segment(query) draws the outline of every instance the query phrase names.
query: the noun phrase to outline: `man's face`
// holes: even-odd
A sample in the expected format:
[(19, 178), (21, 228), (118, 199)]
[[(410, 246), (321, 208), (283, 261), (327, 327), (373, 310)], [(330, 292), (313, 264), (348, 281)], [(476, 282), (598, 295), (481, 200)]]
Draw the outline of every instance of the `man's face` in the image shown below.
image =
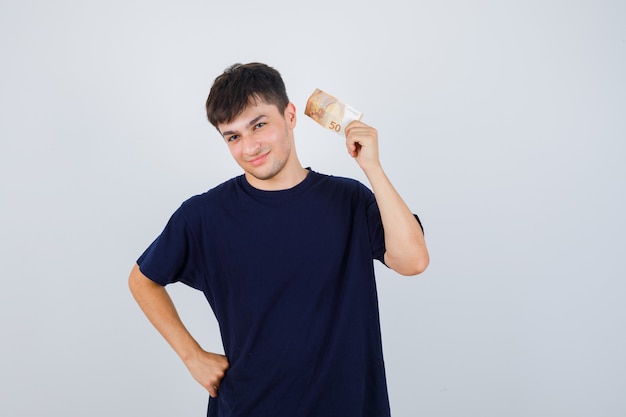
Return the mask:
[(295, 153), (293, 139), (293, 129), (295, 125), (295, 108), (291, 102), (282, 114), (275, 105), (258, 101), (257, 103), (251, 104), (231, 122), (219, 124), (218, 128), (227, 144), (232, 155), (236, 162), (246, 172), (246, 177), (251, 184), (258, 188), (266, 189), (268, 184), (272, 182), (280, 183), (280, 176), (294, 167), (299, 167)]

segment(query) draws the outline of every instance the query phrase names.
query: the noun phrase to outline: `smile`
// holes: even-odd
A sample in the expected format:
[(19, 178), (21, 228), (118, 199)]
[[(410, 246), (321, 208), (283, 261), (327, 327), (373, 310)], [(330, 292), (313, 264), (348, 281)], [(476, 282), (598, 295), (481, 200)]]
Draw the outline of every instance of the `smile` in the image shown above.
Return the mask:
[(247, 162), (253, 166), (258, 166), (262, 164), (266, 159), (269, 154), (269, 152), (265, 153), (252, 159)]

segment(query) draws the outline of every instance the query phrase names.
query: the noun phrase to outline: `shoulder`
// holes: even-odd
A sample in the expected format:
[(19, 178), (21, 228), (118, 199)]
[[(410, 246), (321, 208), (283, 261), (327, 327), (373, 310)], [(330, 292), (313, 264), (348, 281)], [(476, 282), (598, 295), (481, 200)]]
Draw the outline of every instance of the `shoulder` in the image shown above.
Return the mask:
[(318, 198), (323, 201), (329, 201), (333, 204), (343, 204), (348, 203), (353, 206), (370, 206), (375, 200), (374, 194), (369, 188), (359, 181), (352, 178), (341, 176), (313, 173), (316, 177), (315, 185), (311, 189), (312, 198)]
[(340, 187), (353, 189), (368, 188), (358, 180), (352, 178), (327, 174), (319, 173), (311, 170), (311, 175), (315, 175), (317, 183), (323, 186), (334, 187)]
[(325, 189), (350, 194), (355, 194), (368, 196), (373, 195), (372, 191), (367, 186), (355, 179), (347, 177), (324, 174), (314, 173), (319, 178), (317, 182), (319, 186)]
[(237, 193), (239, 177), (234, 177), (202, 193), (192, 196), (183, 202), (177, 211), (182, 213), (186, 216), (192, 215), (199, 213), (205, 213), (216, 207), (222, 206)]

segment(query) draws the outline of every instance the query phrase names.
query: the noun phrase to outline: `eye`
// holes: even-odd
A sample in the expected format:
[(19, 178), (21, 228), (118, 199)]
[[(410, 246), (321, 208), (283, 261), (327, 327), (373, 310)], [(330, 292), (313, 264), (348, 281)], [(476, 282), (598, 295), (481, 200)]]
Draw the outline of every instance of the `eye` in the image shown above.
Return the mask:
[(262, 127), (267, 123), (264, 122), (260, 122), (255, 125), (255, 129), (258, 129)]
[(227, 138), (227, 142), (231, 142), (239, 138), (239, 135), (231, 135), (233, 136), (228, 136)]

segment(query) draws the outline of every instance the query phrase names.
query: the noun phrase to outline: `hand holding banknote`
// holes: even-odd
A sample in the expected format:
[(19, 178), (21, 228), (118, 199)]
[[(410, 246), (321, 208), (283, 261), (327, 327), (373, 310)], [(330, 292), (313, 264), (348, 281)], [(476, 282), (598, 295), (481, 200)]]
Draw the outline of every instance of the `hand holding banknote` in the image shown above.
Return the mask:
[(380, 168), (378, 145), (378, 133), (376, 129), (358, 120), (349, 123), (345, 130), (346, 138), (346, 147), (350, 155), (355, 159), (358, 164), (366, 173), (372, 169)]
[(350, 122), (354, 120), (361, 120), (362, 113), (350, 106), (342, 102), (335, 97), (317, 88), (308, 99), (304, 114), (310, 117), (322, 126), (337, 133), (345, 136), (345, 129)]
[(379, 165), (378, 158), (378, 137), (377, 130), (361, 122), (362, 113), (350, 106), (342, 102), (335, 97), (317, 88), (307, 101), (307, 103), (304, 114), (310, 117), (322, 126), (346, 137), (346, 145), (348, 152), (357, 162), (362, 169), (367, 169)]

